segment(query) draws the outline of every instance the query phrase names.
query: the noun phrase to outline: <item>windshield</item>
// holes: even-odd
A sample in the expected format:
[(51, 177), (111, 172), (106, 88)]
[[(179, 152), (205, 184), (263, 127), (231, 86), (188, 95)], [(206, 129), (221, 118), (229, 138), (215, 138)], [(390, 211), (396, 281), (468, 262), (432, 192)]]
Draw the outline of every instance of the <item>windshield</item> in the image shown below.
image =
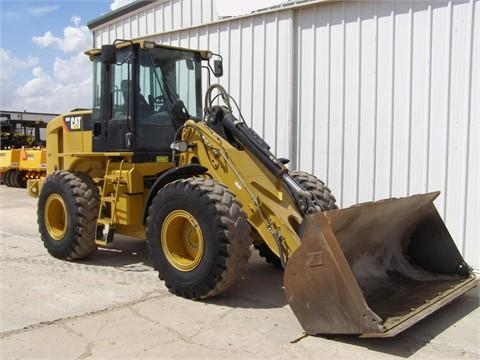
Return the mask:
[(175, 113), (180, 117), (191, 117), (200, 119), (202, 115), (201, 106), (201, 60), (199, 55), (195, 52), (171, 49), (156, 48), (140, 51), (139, 85), (141, 94), (149, 104), (154, 104), (153, 112), (166, 111), (171, 113)]

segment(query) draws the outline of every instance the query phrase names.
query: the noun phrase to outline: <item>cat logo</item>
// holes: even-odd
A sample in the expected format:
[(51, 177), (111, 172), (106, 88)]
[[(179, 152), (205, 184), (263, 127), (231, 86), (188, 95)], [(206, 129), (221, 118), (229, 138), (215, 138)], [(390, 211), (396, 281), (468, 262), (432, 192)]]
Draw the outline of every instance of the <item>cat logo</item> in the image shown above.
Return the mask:
[(73, 131), (77, 130), (81, 130), (82, 126), (82, 117), (80, 116), (68, 116), (64, 118), (65, 120), (65, 122), (69, 130)]

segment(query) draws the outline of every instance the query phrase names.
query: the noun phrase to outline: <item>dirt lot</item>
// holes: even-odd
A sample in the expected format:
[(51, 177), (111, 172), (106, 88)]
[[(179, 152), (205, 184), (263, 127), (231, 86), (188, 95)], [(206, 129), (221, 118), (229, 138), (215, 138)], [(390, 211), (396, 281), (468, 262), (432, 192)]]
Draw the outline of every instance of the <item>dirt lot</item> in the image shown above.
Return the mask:
[(305, 337), (283, 295), (281, 272), (264, 263), (255, 253), (252, 257), (247, 275), (224, 295), (213, 300), (196, 302), (172, 296), (158, 279), (149, 263), (144, 243), (127, 238), (117, 238), (110, 248), (101, 249), (87, 261), (75, 262), (59, 261), (49, 256), (39, 239), (36, 222), (36, 201), (28, 197), (24, 189), (14, 189), (0, 186), (0, 355), (1, 359), (47, 358), (66, 359), (107, 358), (249, 358), (376, 359), (400, 358), (423, 359), (480, 359), (480, 324), (479, 289), (474, 289), (428, 318), (393, 339), (359, 339), (353, 336), (319, 337)]

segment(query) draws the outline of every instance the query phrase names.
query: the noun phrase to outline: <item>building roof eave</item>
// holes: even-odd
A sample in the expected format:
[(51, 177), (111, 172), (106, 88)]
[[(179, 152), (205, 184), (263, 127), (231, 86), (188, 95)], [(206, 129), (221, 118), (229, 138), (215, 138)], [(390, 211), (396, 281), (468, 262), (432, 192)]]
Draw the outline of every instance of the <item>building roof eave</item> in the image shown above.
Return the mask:
[(105, 14), (92, 20), (87, 23), (87, 27), (91, 30), (103, 24), (136, 10), (151, 4), (156, 1), (152, 0), (137, 0), (124, 6), (112, 11)]

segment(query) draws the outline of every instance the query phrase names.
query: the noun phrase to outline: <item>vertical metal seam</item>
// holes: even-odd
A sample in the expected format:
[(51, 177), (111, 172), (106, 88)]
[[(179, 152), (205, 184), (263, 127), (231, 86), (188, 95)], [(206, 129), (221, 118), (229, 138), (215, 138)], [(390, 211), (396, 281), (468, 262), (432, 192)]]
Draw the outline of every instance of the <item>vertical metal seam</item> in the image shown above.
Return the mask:
[(193, 16), (193, 0), (190, 0), (190, 22), (189, 26), (193, 26), (194, 25)]
[(184, 26), (184, 16), (183, 11), (184, 13), (183, 4), (183, 0), (179, 0), (180, 4), (180, 25), (182, 29)]
[[(171, 24), (171, 29), (169, 30), (173, 30), (175, 26), (174, 21), (174, 0), (171, 0), (170, 3), (170, 8)], [(171, 35), (170, 38), (171, 40)], [(171, 43), (170, 44), (171, 46)]]
[(209, 26), (211, 25), (207, 26), (207, 31), (205, 32), (206, 36), (207, 43), (206, 48), (209, 49), (210, 49), (210, 32), (209, 30), (211, 26)]
[(316, 129), (316, 120), (315, 116), (316, 112), (316, 73), (317, 69), (316, 64), (317, 49), (316, 44), (316, 25), (317, 21), (318, 9), (313, 10), (311, 11), (315, 11), (314, 18), (314, 23), (312, 24), (313, 36), (313, 67), (312, 72), (313, 82), (312, 97), (311, 95), (312, 101), (312, 119), (311, 117), (312, 125), (312, 134), (311, 155), (311, 165), (312, 173), (315, 174), (315, 151)]
[[(217, 40), (217, 53), (220, 53), (221, 45), (220, 28), (220, 24), (216, 24)], [(220, 78), (217, 78), (217, 83), (221, 84), (220, 83)], [(218, 105), (219, 98), (217, 98), (217, 103)]]
[(204, 22), (204, 18), (203, 14), (204, 10), (203, 5), (203, 0), (200, 0), (200, 21), (202, 25)]
[(372, 196), (372, 200), (376, 200), (376, 187), (377, 165), (377, 155), (378, 121), (378, 41), (378, 4), (379, 3), (375, 2), (375, 71), (374, 94), (374, 122), (373, 161), (373, 169)]
[(395, 2), (392, 0), (391, 19), (392, 17), (392, 52), (391, 75), (391, 88), (390, 121), (390, 148), (389, 189), (389, 197), (392, 197), (393, 189), (393, 175), (394, 161), (394, 157), (395, 121), (395, 87), (396, 49), (395, 45), (396, 31)]
[(251, 88), (250, 95), (250, 126), (253, 127), (253, 120), (254, 116), (253, 112), (254, 110), (253, 106), (254, 100), (254, 67), (255, 61), (254, 63), (255, 55), (255, 47), (254, 30), (253, 17), (250, 18), (251, 34), (251, 50), (252, 48), (251, 57), (251, 63), (250, 84), (250, 90)]
[(294, 119), (295, 127), (295, 143), (297, 151), (296, 152), (296, 167), (299, 171), (301, 163), (300, 160), (302, 153), (301, 143), (300, 139), (303, 120), (303, 118), (301, 115), (301, 102), (303, 83), (302, 77), (303, 75), (303, 66), (301, 66), (302, 62), (303, 34), (301, 29), (297, 29), (297, 40), (298, 46), (296, 50), (297, 54), (296, 61), (297, 61), (295, 70), (297, 78), (296, 99), (296, 122)]
[(445, 146), (446, 152), (445, 165), (444, 202), (443, 215), (443, 219), (446, 223), (447, 218), (448, 186), (449, 157), (450, 153), (450, 122), (451, 100), (451, 79), (452, 73), (451, 69), (452, 65), (452, 45), (453, 39), (452, 35), (453, 29), (453, 11), (452, 4), (451, 0), (448, 2), (449, 14), (449, 24), (448, 47), (448, 60), (447, 83), (447, 89), (446, 114), (447, 120), (445, 132), (446, 134), (446, 142)]
[(156, 9), (155, 7), (152, 9), (153, 13), (153, 24), (154, 32), (157, 33), (158, 33), (157, 27), (156, 14)]
[(291, 13), (289, 25), (288, 58), (288, 79), (289, 83), (288, 92), (288, 118), (287, 120), (289, 148), (289, 157), (291, 161), (291, 168), (296, 169), (298, 164), (297, 159), (298, 154), (297, 129), (297, 124), (295, 120), (298, 118), (297, 113), (297, 101), (298, 89), (297, 58), (299, 50), (297, 35), (297, 25), (296, 21), (297, 11), (291, 9), (290, 13)]
[[(191, 33), (192, 29), (187, 29), (186, 32), (188, 48), (192, 49), (191, 44)], [(190, 89), (188, 89), (187, 96), (187, 104), (191, 105), (190, 104)], [(187, 75), (187, 80), (189, 84), (190, 82), (190, 77), (191, 75), (189, 71)]]
[(357, 100), (357, 140), (356, 169), (356, 179), (355, 202), (357, 203), (359, 202), (360, 182), (360, 164), (361, 142), (361, 136), (362, 132), (361, 127), (362, 97), (362, 93), (361, 89), (362, 85), (362, 55), (363, 51), (362, 44), (363, 35), (362, 28), (362, 22), (361, 18), (362, 12), (362, 1), (357, 1), (358, 7), (357, 9), (358, 13), (357, 17), (358, 29), (358, 60), (358, 77)]
[(410, 41), (409, 68), (409, 93), (408, 126), (408, 142), (407, 146), (408, 150), (407, 167), (407, 195), (410, 195), (411, 189), (411, 168), (412, 146), (412, 129), (413, 123), (412, 118), (413, 108), (413, 98), (412, 94), (413, 90), (413, 54), (414, 40), (413, 36), (414, 28), (414, 9), (413, 11), (414, 4), (413, 0), (410, 0), (410, 35), (409, 39)]
[(133, 32), (132, 29), (132, 16), (130, 16), (129, 19), (129, 25), (130, 39), (132, 39), (133, 38), (132, 33)]
[(165, 10), (164, 8), (165, 4), (163, 3), (161, 4), (162, 12), (162, 32), (166, 31), (165, 30)]
[(266, 15), (263, 15), (263, 62), (262, 67), (263, 65), (262, 78), (262, 104), (263, 102), (262, 111), (262, 132), (261, 136), (264, 138), (265, 137), (266, 125), (265, 115), (266, 113), (265, 109), (266, 107), (266, 57), (267, 53), (266, 48), (266, 38), (267, 40), (266, 31), (267, 33), (266, 24)]
[(342, 208), (344, 203), (345, 183), (344, 179), (345, 177), (345, 133), (346, 125), (345, 127), (346, 120), (345, 122), (346, 92), (346, 34), (345, 11), (345, 3), (342, 3), (342, 11), (343, 15), (341, 25), (342, 23), (342, 109), (342, 113), (341, 117), (342, 121), (341, 128), (341, 167), (340, 165), (341, 172), (341, 176), (340, 183), (341, 181), (340, 192), (340, 203)]
[[(145, 33), (142, 35), (140, 36), (146, 36), (148, 33), (148, 12), (147, 10), (142, 13), (143, 14), (144, 14), (145, 21), (144, 22), (144, 26), (143, 26)], [(139, 24), (140, 26), (140, 22), (139, 20)]]
[[(226, 88), (228, 93), (231, 94), (231, 87), (230, 89), (231, 81), (231, 69), (232, 61), (231, 50), (232, 46), (231, 45), (231, 22), (227, 22), (227, 30), (228, 38), (227, 42), (228, 46), (228, 55), (227, 70), (228, 74), (227, 79), (227, 84)], [(220, 48), (219, 49), (219, 53), (221, 53)], [(220, 34), (219, 37), (220, 39)]]
[(200, 47), (200, 35), (198, 27), (196, 30), (196, 48), (199, 49)]
[(213, 21), (214, 16), (212, 15), (215, 13), (215, 9), (213, 7), (213, 1), (210, 1), (210, 17), (209, 21)]
[(328, 21), (327, 25), (328, 29), (328, 53), (327, 57), (328, 65), (327, 63), (328, 68), (327, 85), (327, 143), (326, 150), (327, 154), (326, 159), (326, 171), (325, 178), (328, 185), (330, 182), (330, 147), (331, 125), (331, 56), (332, 58), (331, 51), (331, 4), (328, 7)]
[(278, 122), (278, 91), (279, 59), (279, 21), (278, 16), (279, 18), (279, 14), (277, 11), (275, 18), (275, 27), (276, 31), (275, 36), (275, 76), (274, 89), (275, 93), (274, 102), (274, 117), (275, 121), (274, 134), (275, 134), (274, 141), (274, 154), (278, 156), (278, 127), (279, 129)]
[(243, 49), (243, 25), (242, 20), (238, 20), (239, 28), (239, 38), (240, 36), (239, 42), (239, 46), (240, 50), (239, 55), (239, 87), (238, 92), (239, 96), (238, 100), (240, 111), (242, 108), (242, 77), (243, 79), (242, 73), (242, 69)]
[(427, 132), (426, 136), (427, 136), (426, 142), (427, 146), (426, 153), (426, 167), (425, 192), (429, 191), (430, 173), (430, 162), (431, 128), (431, 100), (432, 86), (432, 64), (433, 32), (433, 13), (431, 1), (428, 7), (429, 18), (428, 35), (429, 44), (428, 45), (429, 50), (427, 62), (429, 66), (427, 74), (427, 91), (426, 102)]
[(475, 7), (475, 0), (470, 0), (470, 29), (469, 36), (470, 38), (468, 44), (469, 48), (468, 65), (466, 70), (467, 72), (467, 98), (466, 102), (467, 116), (467, 124), (466, 149), (466, 156), (465, 163), (466, 161), (465, 181), (464, 204), (463, 231), (462, 255), (466, 256), (467, 230), (468, 222), (467, 218), (468, 210), (468, 205), (469, 175), (470, 147), (471, 114), (472, 73), (474, 38)]

